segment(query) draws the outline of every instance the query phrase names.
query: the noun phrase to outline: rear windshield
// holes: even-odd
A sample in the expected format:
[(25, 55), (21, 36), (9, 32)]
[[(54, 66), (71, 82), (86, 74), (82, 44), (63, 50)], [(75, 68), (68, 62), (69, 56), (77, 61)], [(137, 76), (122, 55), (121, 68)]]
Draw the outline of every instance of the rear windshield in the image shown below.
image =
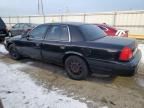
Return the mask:
[(106, 36), (105, 32), (95, 25), (86, 24), (81, 26), (80, 25), (80, 29), (84, 36), (87, 42), (88, 41), (92, 41)]
[(5, 24), (1, 18), (0, 19), (0, 28), (5, 28)]

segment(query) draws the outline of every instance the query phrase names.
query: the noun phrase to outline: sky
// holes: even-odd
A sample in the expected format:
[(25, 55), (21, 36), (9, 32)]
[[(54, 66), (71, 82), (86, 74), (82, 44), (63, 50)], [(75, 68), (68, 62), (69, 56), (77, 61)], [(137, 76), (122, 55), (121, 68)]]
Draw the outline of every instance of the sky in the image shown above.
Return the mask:
[[(53, 14), (70, 13), (81, 13), (98, 12), (117, 11), (130, 10), (144, 10), (144, 0), (43, 0), (44, 6), (44, 13), (47, 14)], [(38, 13), (38, 0), (0, 0), (0, 16), (12, 16), (29, 15), (37, 15)]]

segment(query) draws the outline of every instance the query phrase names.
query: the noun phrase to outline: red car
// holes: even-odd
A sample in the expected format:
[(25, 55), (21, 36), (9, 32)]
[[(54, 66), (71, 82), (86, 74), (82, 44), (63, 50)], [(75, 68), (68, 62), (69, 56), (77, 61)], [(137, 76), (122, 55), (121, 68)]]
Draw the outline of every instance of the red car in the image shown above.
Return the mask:
[(95, 24), (100, 28), (109, 36), (117, 36), (124, 37), (128, 37), (128, 31), (127, 30), (117, 29), (104, 23), (105, 24)]

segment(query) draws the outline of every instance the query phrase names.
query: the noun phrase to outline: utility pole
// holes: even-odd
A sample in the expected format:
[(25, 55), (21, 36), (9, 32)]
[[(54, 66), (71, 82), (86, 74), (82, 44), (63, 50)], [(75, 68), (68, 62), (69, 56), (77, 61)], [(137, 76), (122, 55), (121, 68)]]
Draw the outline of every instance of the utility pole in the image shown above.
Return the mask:
[(42, 15), (44, 15), (43, 3), (43, 0), (41, 0), (41, 7)]
[(38, 0), (38, 14), (40, 14), (40, 1)]
[(40, 14), (44, 15), (44, 9), (43, 0), (38, 0), (38, 12), (39, 16)]

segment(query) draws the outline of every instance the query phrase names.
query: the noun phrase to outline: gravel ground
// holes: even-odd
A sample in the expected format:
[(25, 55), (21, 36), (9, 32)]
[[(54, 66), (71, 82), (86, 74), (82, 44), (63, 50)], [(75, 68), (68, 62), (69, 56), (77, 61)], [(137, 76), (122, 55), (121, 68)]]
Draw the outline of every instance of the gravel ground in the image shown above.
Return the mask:
[[(4, 107), (5, 108), (144, 108), (144, 58), (142, 58), (140, 66), (136, 75), (132, 77), (121, 77), (109, 78), (105, 76), (98, 76), (94, 75), (86, 80), (82, 81), (77, 81), (69, 79), (65, 73), (65, 70), (61, 67), (49, 64), (43, 63), (42, 62), (28, 59), (24, 59), (19, 61), (12, 60), (9, 56), (3, 45), (0, 45), (0, 98)], [(139, 41), (139, 47), (144, 55), (144, 46), (143, 41)]]

